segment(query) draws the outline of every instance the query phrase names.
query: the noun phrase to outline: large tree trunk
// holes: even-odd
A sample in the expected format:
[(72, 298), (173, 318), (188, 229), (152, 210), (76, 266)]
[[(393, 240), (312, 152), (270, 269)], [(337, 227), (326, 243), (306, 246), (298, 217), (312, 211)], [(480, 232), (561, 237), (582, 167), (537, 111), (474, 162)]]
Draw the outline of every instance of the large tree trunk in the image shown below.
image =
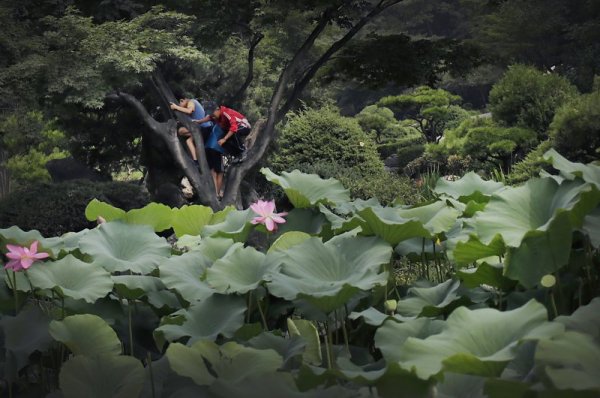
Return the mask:
[[(198, 197), (198, 202), (207, 205), (216, 210), (228, 205), (242, 206), (241, 188), (245, 175), (255, 167), (265, 154), (269, 145), (275, 137), (275, 127), (284, 117), (319, 70), (324, 65), (373, 18), (389, 7), (404, 0), (381, 0), (361, 18), (338, 40), (322, 53), (308, 68), (304, 67), (308, 55), (317, 40), (329, 25), (351, 1), (347, 0), (337, 0), (321, 14), (312, 31), (281, 73), (272, 96), (264, 126), (257, 122), (252, 138), (253, 145), (248, 151), (246, 160), (242, 163), (229, 167), (224, 185), (224, 196), (221, 202), (217, 201), (214, 185), (206, 160), (203, 141), (198, 127), (188, 116), (180, 112), (170, 112), (173, 118), (165, 123), (160, 123), (150, 116), (140, 101), (126, 93), (117, 93), (109, 96), (124, 101), (134, 108), (149, 128), (148, 139), (150, 145), (158, 148), (163, 146), (171, 156), (175, 168), (168, 173), (161, 172), (167, 168), (155, 166), (153, 158), (148, 159), (150, 174), (149, 182), (151, 187), (156, 193), (163, 184), (172, 187), (174, 179), (178, 178), (181, 174), (187, 177)], [(200, 170), (196, 169), (177, 136), (175, 119), (190, 130), (194, 139), (200, 164)], [(175, 96), (158, 70), (152, 77), (152, 82), (161, 102), (161, 107), (168, 109), (169, 102), (175, 102)], [(252, 62), (254, 49), (252, 46), (248, 62)], [(243, 94), (249, 84), (248, 79), (241, 89)], [(249, 65), (249, 76), (251, 82), (253, 65)], [(252, 187), (246, 187), (246, 191), (253, 195)], [(261, 41), (257, 37), (256, 44)]]
[(4, 197), (9, 194), (10, 188), (10, 175), (8, 170), (3, 166), (4, 162), (8, 160), (8, 155), (5, 150), (0, 148), (0, 199)]

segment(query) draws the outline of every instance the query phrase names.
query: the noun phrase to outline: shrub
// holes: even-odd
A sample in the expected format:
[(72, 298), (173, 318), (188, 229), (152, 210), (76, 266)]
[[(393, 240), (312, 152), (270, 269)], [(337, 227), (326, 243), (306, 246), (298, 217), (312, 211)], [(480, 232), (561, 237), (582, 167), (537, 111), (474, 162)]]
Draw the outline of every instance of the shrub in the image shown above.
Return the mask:
[(403, 168), (409, 163), (420, 156), (424, 153), (425, 147), (424, 143), (413, 143), (413, 144), (406, 146), (399, 147), (397, 152), (398, 160), (398, 164), (400, 168)]
[(33, 185), (26, 189), (13, 192), (0, 202), (0, 225), (6, 227), (17, 224), (23, 230), (37, 229), (45, 236), (57, 236), (70, 231), (79, 231), (93, 225), (85, 219), (85, 209), (90, 200), (95, 198), (109, 203), (125, 210), (142, 207), (150, 201), (149, 196), (142, 186), (129, 183), (117, 182), (97, 183), (81, 180), (56, 184), (44, 183)]
[(542, 170), (546, 168), (550, 168), (550, 163), (542, 158), (543, 154), (552, 147), (551, 141), (547, 140), (542, 142), (533, 150), (527, 154), (523, 160), (515, 164), (507, 178), (508, 183), (513, 184), (517, 184), (522, 183), (534, 177), (537, 177)]
[(413, 204), (418, 203), (421, 199), (417, 189), (414, 185), (408, 178), (390, 173), (382, 169), (365, 175), (355, 168), (349, 167), (343, 167), (336, 163), (322, 162), (300, 165), (299, 169), (303, 172), (317, 174), (324, 178), (337, 178), (350, 192), (352, 197), (366, 200), (375, 197), (383, 204), (390, 204), (397, 200), (406, 204)]
[(520, 126), (536, 131), (540, 140), (545, 139), (547, 130), (557, 109), (566, 102), (577, 95), (577, 89), (564, 78), (556, 74), (546, 74), (532, 67), (521, 65), (512, 65), (504, 76), (490, 91), (489, 106), (495, 120), (507, 126)]
[(360, 127), (356, 119), (341, 116), (338, 108), (328, 105), (320, 109), (307, 109), (291, 115), (281, 131), (277, 142), (278, 148), (271, 156), (270, 161), (272, 169), (277, 172), (296, 168), (300, 165), (321, 162), (336, 164), (343, 168), (355, 168), (362, 174), (368, 175), (383, 170), (383, 163), (378, 154), (374, 142)]
[(587, 163), (592, 161), (598, 159), (600, 146), (600, 90), (589, 94), (583, 95), (564, 105), (558, 110), (550, 127), (550, 137), (552, 142), (552, 146), (560, 153), (572, 161)]

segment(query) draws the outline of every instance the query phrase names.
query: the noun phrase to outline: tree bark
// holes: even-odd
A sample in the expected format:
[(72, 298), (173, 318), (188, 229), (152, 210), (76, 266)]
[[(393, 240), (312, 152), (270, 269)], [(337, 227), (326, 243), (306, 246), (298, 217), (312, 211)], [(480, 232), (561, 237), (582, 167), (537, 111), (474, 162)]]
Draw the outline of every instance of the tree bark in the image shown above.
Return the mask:
[(8, 160), (8, 155), (5, 150), (0, 148), (0, 199), (8, 195), (10, 188), (10, 175), (8, 170), (3, 166), (4, 162)]
[(265, 36), (260, 32), (255, 33), (251, 41), (250, 46), (248, 53), (248, 69), (246, 78), (243, 84), (233, 96), (228, 99), (228, 103), (234, 108), (239, 106), (243, 101), (245, 97), (248, 88), (252, 82), (254, 78), (254, 66), (255, 50), (258, 45), (262, 40)]

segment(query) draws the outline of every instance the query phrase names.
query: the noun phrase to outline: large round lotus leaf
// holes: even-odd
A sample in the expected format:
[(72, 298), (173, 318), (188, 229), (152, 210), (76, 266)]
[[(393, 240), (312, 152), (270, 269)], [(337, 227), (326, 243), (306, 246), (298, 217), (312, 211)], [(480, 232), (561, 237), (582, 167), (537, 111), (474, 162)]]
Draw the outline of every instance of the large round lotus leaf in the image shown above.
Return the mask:
[(124, 219), (128, 224), (146, 225), (150, 226), (157, 232), (163, 231), (170, 228), (172, 223), (173, 213), (172, 209), (164, 204), (155, 203), (151, 203), (140, 209), (134, 209), (127, 212)]
[(48, 331), (48, 326), (50, 322), (50, 317), (36, 306), (30, 306), (20, 311), (16, 317), (3, 315), (0, 320), (0, 326), (3, 336), (3, 350), (5, 350), (5, 364), (6, 368), (14, 367), (15, 371), (18, 371), (29, 363), (29, 356), (37, 350), (41, 352), (45, 351), (53, 341)]
[(251, 247), (244, 248), (240, 247), (235, 250), (230, 252), (224, 257), (216, 261), (206, 272), (206, 282), (218, 292), (225, 294), (236, 293), (243, 294), (255, 289), (265, 280), (270, 280), (270, 275), (275, 269), (273, 265), (265, 260), (264, 254)]
[(277, 233), (278, 235), (296, 231), (313, 235), (317, 235), (322, 233), (324, 225), (327, 224), (327, 220), (324, 215), (312, 208), (299, 208), (295, 209), (292, 209), (285, 218), (286, 222), (278, 225)]
[(449, 230), (455, 222), (460, 212), (451, 207), (447, 206), (445, 202), (441, 201), (428, 205), (410, 209), (388, 208), (381, 207), (365, 208), (357, 213), (364, 220), (368, 227), (363, 232), (371, 231), (386, 240), (389, 244), (396, 245), (405, 240), (418, 237), (423, 238), (432, 238), (437, 234)]
[(316, 365), (320, 365), (322, 362), (322, 357), (321, 346), (318, 332), (313, 322), (302, 319), (294, 319), (288, 318), (287, 323), (289, 334), (292, 336), (300, 336), (306, 343), (306, 348), (303, 354), (303, 358), (306, 363)]
[(488, 396), (484, 392), (484, 387), (486, 380), (484, 377), (459, 374), (448, 372), (444, 372), (444, 380), (436, 386), (437, 393), (436, 397), (441, 398), (454, 398), (458, 397), (463, 398), (485, 398)]
[(178, 238), (184, 235), (190, 235), (194, 236), (199, 235), (205, 225), (209, 224), (211, 221), (214, 213), (210, 207), (197, 205), (187, 206), (187, 205), (180, 208), (173, 209), (172, 224), (175, 233)]
[(502, 237), (498, 235), (487, 244), (482, 243), (475, 235), (470, 236), (465, 236), (466, 240), (462, 240), (464, 237), (459, 237), (448, 242), (449, 250), (448, 256), (458, 264), (456, 265), (469, 265), (478, 260), (494, 256), (498, 257), (504, 254), (506, 250)]
[(396, 311), (399, 314), (403, 316), (437, 316), (441, 314), (445, 308), (462, 297), (457, 293), (460, 284), (459, 281), (452, 280), (448, 280), (433, 287), (411, 287), (408, 291), (407, 297), (398, 301)]
[(386, 320), (390, 319), (394, 319), (400, 322), (410, 321), (414, 319), (414, 317), (407, 317), (397, 314), (391, 315), (383, 313), (375, 308), (371, 307), (367, 309), (359, 312), (353, 312), (349, 314), (348, 318), (354, 320), (362, 318), (365, 323), (369, 325), (376, 326), (381, 326)]
[(475, 231), (482, 243), (488, 244), (500, 235), (508, 247), (519, 247), (526, 234), (531, 231), (546, 231), (557, 214), (566, 211), (573, 226), (578, 227), (583, 221), (584, 216), (597, 206), (600, 199), (600, 193), (589, 184), (583, 184), (573, 181), (567, 181), (559, 186), (557, 182), (549, 178), (543, 179), (532, 179), (522, 186), (514, 188), (508, 188), (499, 193), (494, 195), (483, 212), (479, 212), (472, 218)]
[(381, 271), (381, 265), (389, 262), (391, 254), (391, 247), (377, 238), (355, 237), (348, 233), (334, 238), (324, 244), (317, 238), (309, 239), (289, 249), (281, 259), (282, 267), (279, 273), (273, 274), (272, 280), (268, 285), (269, 290), (273, 295), (290, 300), (301, 298), (305, 299), (322, 311), (329, 312), (341, 306), (356, 293), (361, 290), (369, 290), (374, 287), (386, 284), (388, 273)]
[(228, 212), (224, 221), (216, 224), (206, 225), (203, 229), (201, 235), (205, 237), (229, 238), (237, 242), (245, 242), (253, 226), (250, 221), (256, 216), (253, 211), (247, 209), (243, 211), (237, 211), (237, 210)]
[(544, 366), (546, 375), (551, 381), (554, 387), (563, 390), (567, 389), (580, 390), (593, 390), (600, 395), (600, 344), (591, 336), (576, 332), (567, 332), (550, 340), (543, 340), (538, 343), (535, 355), (535, 361), (537, 365)]
[(560, 171), (561, 174), (564, 178), (571, 179), (578, 177), (587, 182), (594, 184), (600, 188), (600, 167), (596, 164), (591, 163), (587, 165), (571, 162), (553, 149), (551, 149), (543, 155), (544, 159), (551, 161), (554, 168)]
[(70, 232), (66, 233), (60, 237), (56, 237), (44, 239), (41, 243), (39, 250), (42, 251), (48, 251), (54, 254), (54, 257), (57, 257), (61, 252), (68, 253), (79, 249), (79, 241), (89, 232), (88, 228), (78, 232)]
[(491, 195), (503, 189), (505, 187), (502, 183), (491, 181), (485, 181), (476, 173), (471, 171), (458, 180), (456, 181), (451, 181), (441, 178), (438, 181), (434, 189), (436, 193), (446, 195), (459, 200), (464, 203), (467, 203), (472, 200), (476, 202), (483, 203), (488, 202)]
[(585, 217), (582, 229), (588, 236), (592, 244), (596, 249), (600, 249), (600, 207), (597, 208)]
[(212, 263), (207, 257), (200, 252), (196, 251), (192, 251), (179, 256), (174, 256), (163, 261), (159, 266), (160, 278), (166, 287), (179, 293), (182, 298), (188, 302), (194, 302), (200, 300), (204, 300), (214, 294), (214, 290), (205, 282), (201, 280), (206, 270)]
[(517, 283), (503, 276), (503, 266), (501, 265), (497, 266), (483, 262), (475, 268), (471, 268), (469, 269), (463, 268), (457, 271), (457, 275), (464, 283), (467, 288), (475, 288), (484, 285), (495, 287), (503, 291), (509, 291)]
[[(250, 376), (236, 383), (231, 383), (230, 381), (217, 379), (212, 385), (210, 389), (215, 398), (231, 398), (235, 397), (254, 398), (276, 397), (295, 398), (328, 398), (323, 392), (313, 390), (304, 392), (300, 392), (292, 375), (288, 373), (281, 372), (273, 373), (256, 376)], [(338, 391), (336, 397), (352, 398), (352, 395), (341, 395)]]
[(260, 172), (265, 175), (266, 179), (278, 185), (283, 189), (291, 203), (297, 208), (305, 208), (314, 206), (321, 203), (326, 204), (335, 204), (350, 201), (349, 191), (343, 187), (339, 181), (331, 178), (326, 180), (321, 178), (315, 174), (304, 174), (297, 170), (290, 172), (284, 172), (280, 175), (275, 174), (269, 168), (262, 168)]
[(444, 326), (444, 322), (440, 320), (434, 320), (427, 318), (417, 318), (400, 323), (394, 320), (388, 320), (384, 322), (382, 326), (377, 329), (374, 339), (375, 346), (379, 348), (383, 356), (388, 363), (399, 361), (403, 345), (409, 337), (413, 337), (423, 339), (441, 332)]
[(102, 355), (94, 357), (76, 356), (67, 361), (62, 367), (59, 378), (61, 391), (65, 398), (108, 398), (130, 398), (139, 396), (143, 386), (145, 375), (145, 371), (140, 361), (135, 358), (127, 356)]
[(572, 229), (567, 212), (561, 212), (552, 219), (545, 232), (535, 231), (529, 231), (523, 238), (519, 247), (509, 247), (505, 257), (504, 276), (518, 281), (527, 288), (531, 288), (539, 284), (545, 275), (554, 273), (569, 262), (572, 237)]
[(255, 336), (248, 340), (246, 345), (256, 349), (263, 350), (271, 349), (276, 351), (283, 359), (282, 369), (288, 369), (295, 368), (298, 364), (293, 360), (305, 353), (305, 349), (308, 350), (307, 343), (303, 338), (297, 335), (291, 335), (286, 337), (278, 335), (281, 332), (278, 330), (274, 332), (263, 332), (262, 325), (259, 333)]
[(244, 314), (246, 310), (246, 303), (242, 297), (234, 296), (228, 296), (214, 295), (202, 301), (193, 303), (188, 310), (180, 310), (172, 315), (184, 319), (180, 324), (174, 323), (164, 324), (156, 329), (156, 332), (161, 332), (167, 341), (174, 341), (184, 337), (189, 337), (189, 344), (201, 339), (212, 340), (216, 339), (220, 334), (226, 337), (231, 337), (244, 323)]
[(460, 307), (451, 313), (441, 333), (422, 339), (410, 337), (404, 342), (401, 351), (397, 353), (398, 363), (407, 370), (414, 370), (419, 378), (426, 379), (441, 372), (442, 370), (465, 374), (488, 376), (498, 376), (508, 362), (516, 356), (515, 349), (521, 341), (549, 338), (562, 332), (565, 328), (560, 324), (547, 322), (547, 311), (543, 305), (531, 299), (526, 305), (514, 310), (502, 312), (489, 308), (470, 310), (465, 307)]
[(141, 225), (132, 225), (119, 222), (104, 223), (88, 233), (80, 242), (80, 247), (82, 251), (92, 256), (94, 264), (101, 266), (110, 272), (126, 272), (130, 271), (135, 273), (148, 274), (155, 270), (158, 264), (171, 254), (171, 247), (165, 239), (158, 237), (150, 227)]
[(122, 219), (125, 217), (126, 212), (107, 203), (98, 200), (98, 199), (94, 199), (87, 204), (85, 211), (85, 215), (88, 221), (96, 221), (99, 216), (110, 222), (111, 221)]
[(273, 349), (261, 350), (243, 346), (233, 342), (228, 342), (221, 346), (206, 340), (197, 342), (190, 347), (177, 343), (171, 344), (166, 351), (166, 355), (172, 368), (177, 374), (192, 378), (198, 385), (210, 385), (217, 379), (233, 383), (238, 382), (248, 377), (274, 373), (283, 365), (283, 358)]
[(310, 236), (308, 233), (296, 231), (291, 231), (282, 234), (270, 247), (268, 253), (279, 251), (285, 251), (290, 248), (296, 245), (301, 243), (310, 238)]
[(87, 302), (92, 303), (108, 294), (113, 289), (113, 282), (108, 272), (103, 268), (93, 263), (86, 263), (71, 255), (67, 256), (57, 261), (33, 267), (28, 270), (28, 275), (34, 287), (42, 289), (51, 289), (58, 288), (63, 295), (75, 299), (81, 299)]
[(141, 275), (120, 275), (118, 276), (111, 276), (115, 286), (115, 290), (120, 297), (132, 300), (138, 299), (151, 293), (166, 289), (165, 286), (159, 278), (151, 276)]
[(80, 355), (93, 356), (102, 354), (113, 355), (121, 355), (121, 343), (114, 330), (101, 318), (95, 315), (86, 314), (68, 316), (61, 321), (51, 321), (49, 331), (54, 339), (63, 343), (72, 351), (74, 355)]
[(600, 297), (595, 297), (589, 304), (579, 307), (571, 316), (560, 316), (554, 319), (555, 322), (560, 322), (566, 326), (567, 330), (580, 332), (588, 334), (600, 341)]

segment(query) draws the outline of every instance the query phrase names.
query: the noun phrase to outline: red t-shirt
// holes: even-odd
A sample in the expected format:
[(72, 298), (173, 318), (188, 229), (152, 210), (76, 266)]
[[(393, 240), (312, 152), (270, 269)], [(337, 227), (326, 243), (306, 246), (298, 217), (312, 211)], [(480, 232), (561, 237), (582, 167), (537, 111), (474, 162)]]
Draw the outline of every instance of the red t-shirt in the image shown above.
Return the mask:
[(218, 123), (225, 133), (229, 131), (236, 133), (238, 129), (243, 127), (252, 128), (245, 116), (234, 110), (221, 105), (219, 108), (221, 113), (219, 118), (211, 117), (217, 123)]

